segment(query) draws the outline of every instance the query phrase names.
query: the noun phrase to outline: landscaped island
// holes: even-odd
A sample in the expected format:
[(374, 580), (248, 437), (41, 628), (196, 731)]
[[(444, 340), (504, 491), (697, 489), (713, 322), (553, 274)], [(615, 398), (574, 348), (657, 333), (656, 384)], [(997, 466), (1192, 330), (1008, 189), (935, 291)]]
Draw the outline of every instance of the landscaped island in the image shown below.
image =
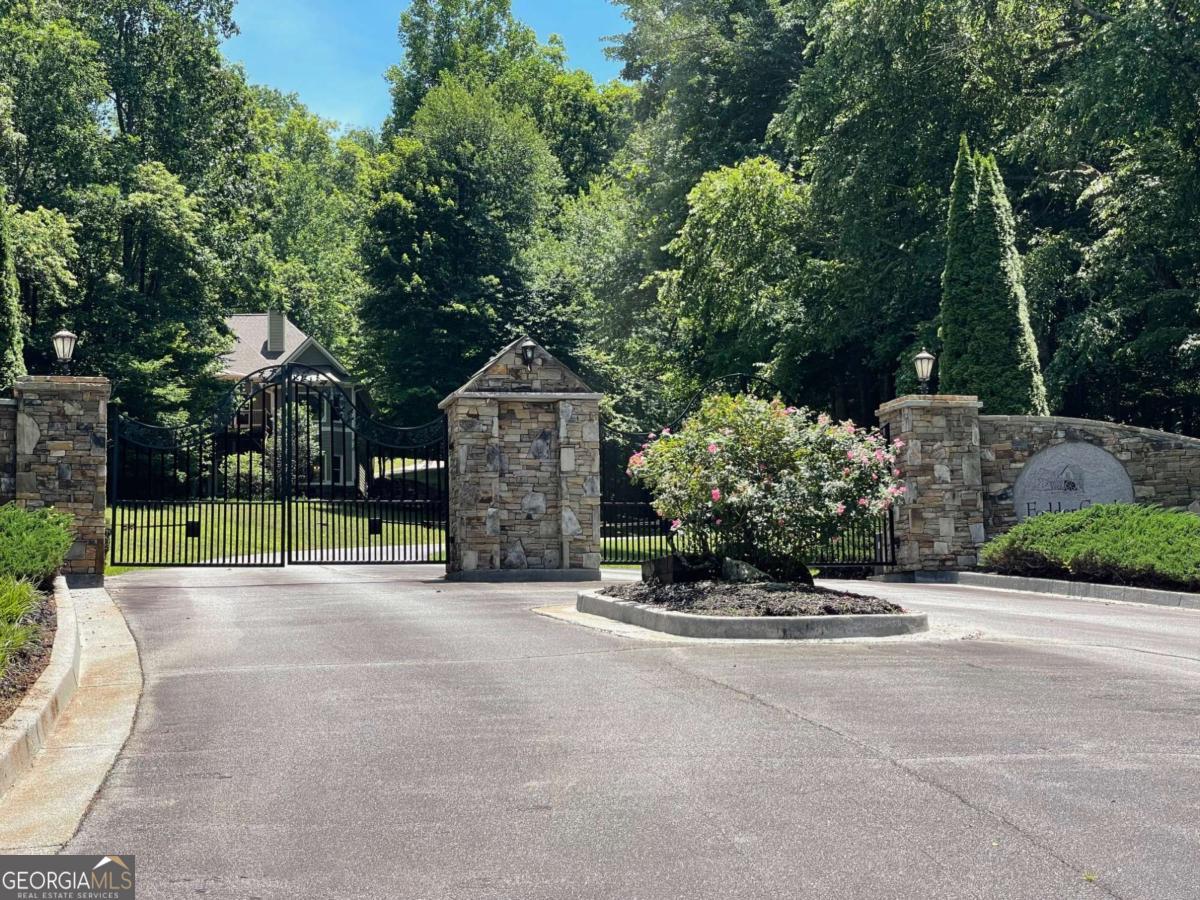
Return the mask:
[[(610, 587), (595, 595), (581, 594), (581, 610), (687, 636), (762, 638), (878, 636), (924, 630), (924, 616), (912, 616), (890, 601), (815, 586), (809, 566), (815, 548), (838, 542), (857, 524), (887, 511), (904, 490), (899, 484), (895, 452), (902, 446), (869, 429), (754, 396), (719, 394), (706, 398), (676, 433), (664, 427), (629, 459), (629, 475), (650, 490), (655, 511), (671, 523), (670, 556), (643, 563), (643, 582)], [(821, 619), (841, 618), (837, 625), (824, 626)]]
[(889, 601), (874, 597), (810, 586), (798, 583), (735, 583), (703, 581), (699, 582), (670, 584), (641, 583), (623, 584), (604, 589), (601, 593), (614, 598), (660, 607), (666, 610), (704, 615), (754, 617), (871, 615), (904, 613), (903, 608)]

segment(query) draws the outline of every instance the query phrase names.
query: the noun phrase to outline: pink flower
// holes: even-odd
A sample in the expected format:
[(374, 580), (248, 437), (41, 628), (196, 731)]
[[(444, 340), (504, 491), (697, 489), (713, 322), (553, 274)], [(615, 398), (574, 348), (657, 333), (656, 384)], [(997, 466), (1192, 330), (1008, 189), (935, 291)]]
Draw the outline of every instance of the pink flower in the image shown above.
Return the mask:
[(653, 441), (656, 439), (656, 435), (653, 431), (647, 435), (649, 441)]
[(671, 526), (671, 530), (675, 531), (679, 530), (682, 526), (682, 522), (679, 518), (672, 520)]
[(856, 426), (853, 423), (847, 422), (844, 427), (845, 431), (847, 435), (855, 435), (857, 432)]
[(844, 514), (846, 510), (845, 503), (839, 502), (836, 507), (836, 512), (839, 516)]
[(661, 429), (661, 436), (668, 436), (672, 433), (670, 428), (665, 427)]
[(824, 426), (828, 426), (832, 420), (828, 414), (823, 413), (817, 416), (817, 421), (818, 425)]
[(715, 454), (719, 452), (719, 448), (717, 444), (714, 443), (710, 443), (707, 448), (707, 451), (711, 454)]
[(852, 450), (848, 450), (846, 454), (846, 459), (853, 461), (855, 458), (855, 452)]
[(892, 471), (893, 476), (896, 477), (900, 477), (902, 473), (900, 469), (896, 468), (895, 467)]
[(795, 414), (799, 411), (796, 407), (790, 406), (785, 409), (785, 413), (790, 416)]
[(851, 472), (851, 469), (845, 466), (842, 470), (842, 475), (845, 476), (849, 476)]
[(720, 501), (722, 496), (721, 492), (719, 488), (714, 488), (711, 492), (711, 499), (715, 502)]
[(897, 489), (897, 493), (900, 495), (907, 493), (907, 486), (901, 486)]
[(858, 499), (858, 505), (861, 507), (865, 507), (869, 505), (868, 499), (864, 497)]
[(874, 454), (876, 461), (881, 462), (885, 461), (886, 457), (883, 451), (877, 449)]
[(893, 447), (898, 450), (903, 448), (906, 445), (904, 441), (900, 439), (896, 439), (893, 443)]
[(722, 524), (722, 519), (717, 517), (714, 521), (714, 525), (718, 526)]
[(627, 468), (626, 472), (627, 476), (632, 476), (633, 472), (632, 468)]
[(636, 452), (630, 457), (629, 464), (631, 468), (637, 468), (644, 464), (644, 454), (641, 452)]

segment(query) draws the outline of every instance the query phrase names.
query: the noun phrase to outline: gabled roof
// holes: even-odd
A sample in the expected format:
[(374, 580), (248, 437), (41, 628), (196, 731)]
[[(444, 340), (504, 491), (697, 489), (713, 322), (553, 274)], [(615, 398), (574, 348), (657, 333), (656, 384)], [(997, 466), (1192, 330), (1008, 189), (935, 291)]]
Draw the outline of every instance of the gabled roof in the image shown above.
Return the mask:
[(224, 322), (234, 338), (234, 347), (222, 356), (223, 376), (240, 379), (261, 369), (301, 360), (341, 380), (348, 379), (349, 373), (336, 357), (287, 318), (284, 318), (284, 343), (282, 352), (268, 352), (268, 313), (254, 313), (250, 314), (235, 314), (227, 317)]
[(530, 340), (529, 336), (522, 336), (512, 342), (490, 360), (461, 387), (442, 401), (439, 406), (444, 409), (453, 399), (466, 394), (495, 393), (555, 394), (599, 396), (573, 372), (535, 341), (535, 361), (532, 367), (526, 366), (521, 355), (521, 345)]

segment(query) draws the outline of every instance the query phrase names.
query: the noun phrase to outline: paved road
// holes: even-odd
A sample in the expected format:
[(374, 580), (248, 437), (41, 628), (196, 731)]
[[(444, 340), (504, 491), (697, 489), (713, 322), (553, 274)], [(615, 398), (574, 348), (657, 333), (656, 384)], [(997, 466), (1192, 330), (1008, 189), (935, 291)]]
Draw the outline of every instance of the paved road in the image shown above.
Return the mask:
[(563, 586), (447, 586), (432, 568), (296, 568), (284, 570), (156, 571), (122, 576), (111, 585), (140, 645), (147, 686), (133, 735), (68, 851), (136, 853), (143, 898), (621, 897), (1046, 898), (1139, 897), (1184, 900), (1200, 896), (1200, 613), (943, 586), (870, 586), (931, 614), (935, 638), (815, 645), (664, 643), (621, 637), (533, 614), (529, 609), (570, 599)]

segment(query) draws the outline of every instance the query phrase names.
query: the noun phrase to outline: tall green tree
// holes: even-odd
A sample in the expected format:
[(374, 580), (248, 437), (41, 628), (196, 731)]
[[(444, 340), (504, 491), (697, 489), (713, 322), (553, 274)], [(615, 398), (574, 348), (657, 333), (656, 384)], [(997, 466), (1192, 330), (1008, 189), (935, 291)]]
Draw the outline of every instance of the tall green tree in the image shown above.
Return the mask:
[(23, 353), (22, 319), (15, 265), (15, 253), (9, 236), (9, 207), (5, 200), (6, 188), (0, 181), (0, 388), (8, 388), (20, 376), (26, 374)]
[(1048, 415), (1046, 395), (1027, 307), (1020, 256), (1016, 248), (1012, 211), (995, 158), (971, 152), (965, 134), (961, 140), (951, 191), (940, 319), (942, 342), (939, 387), (943, 393), (979, 395), (989, 413)]
[(466, 83), (450, 76), (425, 97), (405, 137), (396, 139), (384, 160), (363, 246), (369, 289), (362, 303), (362, 360), (372, 378), (374, 395), (386, 409), (410, 419), (433, 416), (437, 401), (457, 387), (513, 333), (538, 326), (531, 318), (525, 255), (539, 225), (552, 211), (561, 183), (560, 169), (532, 118), (521, 109), (505, 108), (494, 89), (476, 78)]
[(402, 62), (389, 68), (386, 76), (391, 85), (393, 109), (384, 131), (395, 133), (407, 128), (426, 96), (447, 75), (494, 82), (516, 62), (537, 55), (539, 48), (535, 33), (512, 15), (510, 0), (413, 0), (401, 15), (398, 33), (403, 52)]

